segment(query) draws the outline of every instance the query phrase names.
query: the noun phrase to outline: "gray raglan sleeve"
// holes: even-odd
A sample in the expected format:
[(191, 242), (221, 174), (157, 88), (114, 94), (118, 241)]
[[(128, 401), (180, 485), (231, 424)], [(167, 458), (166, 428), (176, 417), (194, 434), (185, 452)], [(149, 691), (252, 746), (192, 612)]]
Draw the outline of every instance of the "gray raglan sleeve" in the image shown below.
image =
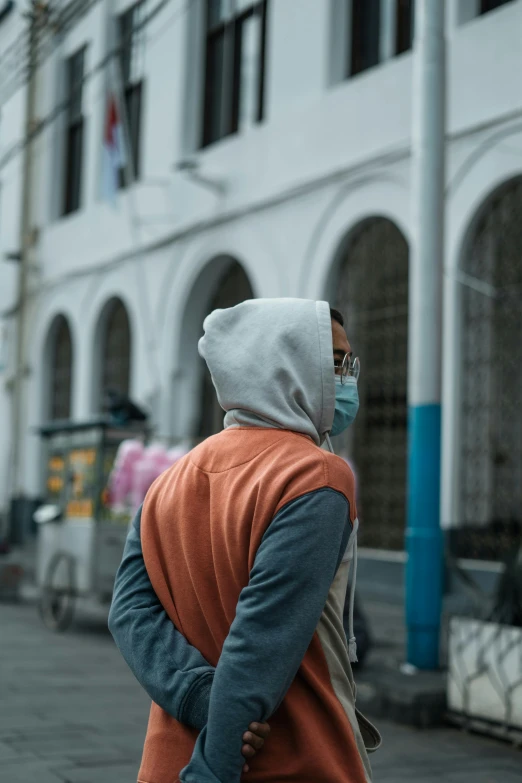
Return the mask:
[(116, 576), (113, 598), (109, 616), (109, 629), (122, 655), (135, 676), (152, 700), (173, 717), (183, 723), (201, 730), (207, 721), (210, 692), (215, 670), (175, 627), (160, 602), (152, 586), (144, 563), (140, 535), (141, 508), (133, 521), (127, 538), (122, 561)]
[[(328, 487), (298, 498), (281, 509), (272, 521), (263, 538), (257, 553), (248, 584), (240, 594), (236, 613), (218, 663), (211, 692), (208, 723), (199, 736), (190, 762), (179, 775), (182, 783), (239, 783), (244, 759), (241, 754), (243, 732), (251, 721), (267, 721), (280, 704), (296, 674), (316, 629), (337, 569), (347, 544), (351, 528), (348, 502), (344, 496)], [(270, 753), (268, 742), (262, 753)]]

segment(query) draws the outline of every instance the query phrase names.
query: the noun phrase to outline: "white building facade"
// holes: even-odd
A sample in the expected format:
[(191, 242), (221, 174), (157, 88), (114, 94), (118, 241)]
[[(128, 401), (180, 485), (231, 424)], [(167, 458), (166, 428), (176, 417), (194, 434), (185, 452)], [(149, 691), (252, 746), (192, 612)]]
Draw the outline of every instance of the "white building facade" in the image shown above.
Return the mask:
[[(411, 167), (412, 29), (415, 3), (398, 0), (170, 0), (84, 0), (76, 17), (72, 3), (48, 3), (47, 44), (37, 76), (37, 117), (42, 127), (35, 138), (32, 202), (34, 264), (30, 270), (23, 438), (23, 484), (29, 498), (42, 494), (41, 451), (35, 428), (52, 418), (83, 420), (101, 412), (105, 387), (118, 387), (151, 412), (157, 436), (168, 442), (204, 437), (222, 426), (208, 377), (196, 350), (204, 316), (216, 306), (228, 306), (251, 296), (325, 298), (345, 313), (349, 338), (362, 361), (360, 418), (344, 448), (358, 469), (366, 546), (401, 550), (405, 524), (407, 426), (408, 278)], [(448, 65), (445, 265), (444, 269), (442, 525), (448, 527), (500, 525), (503, 532), (522, 517), (522, 417), (519, 400), (522, 377), (522, 86), (522, 0), (446, 0)], [(16, 83), (16, 53), (7, 49), (26, 29), (22, 3), (17, 3), (0, 23), (1, 114), (0, 119), (0, 307), (8, 357), (0, 371), (0, 505), (7, 509), (9, 494), (9, 434), (17, 266), (4, 258), (19, 247), (22, 149), (25, 87)], [(133, 161), (113, 202), (103, 196), (103, 146), (108, 86), (117, 83), (126, 109), (127, 150)], [(74, 23), (59, 26), (69, 7)], [(116, 47), (121, 55), (111, 60), (107, 54)]]

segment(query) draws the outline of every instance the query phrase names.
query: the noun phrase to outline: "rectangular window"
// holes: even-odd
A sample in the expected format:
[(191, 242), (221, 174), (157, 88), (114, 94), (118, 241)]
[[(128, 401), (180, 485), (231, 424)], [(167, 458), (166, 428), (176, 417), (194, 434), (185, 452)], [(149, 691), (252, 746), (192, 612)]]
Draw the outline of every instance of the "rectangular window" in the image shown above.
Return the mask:
[(480, 0), (480, 15), (485, 14), (513, 0)]
[(130, 146), (130, 152), (132, 167), (120, 172), (120, 186), (124, 186), (132, 175), (133, 181), (140, 177), (140, 154), (143, 84), (145, 45), (145, 0), (141, 0), (122, 14), (119, 19), (120, 68), (126, 124), (126, 130), (128, 134), (127, 142)]
[(80, 208), (83, 160), (84, 119), (82, 111), (83, 89), (85, 57), (85, 48), (82, 48), (66, 61), (67, 124), (66, 129), (65, 152), (65, 176), (63, 210), (64, 216), (76, 211)]
[(380, 43), (381, 27), (380, 10), (381, 0), (352, 0), (351, 37), (351, 60), (349, 66), (349, 75), (356, 75), (378, 64), (380, 60)]
[(207, 0), (206, 27), (206, 53), (203, 130), (202, 146), (206, 146), (233, 133), (239, 132), (262, 120), (264, 116), (264, 94), (267, 6), (268, 0), (253, 2), (249, 0)]
[(411, 49), (413, 42), (414, 18), (414, 0), (397, 0), (396, 15), (396, 35), (395, 50), (396, 54), (400, 54)]

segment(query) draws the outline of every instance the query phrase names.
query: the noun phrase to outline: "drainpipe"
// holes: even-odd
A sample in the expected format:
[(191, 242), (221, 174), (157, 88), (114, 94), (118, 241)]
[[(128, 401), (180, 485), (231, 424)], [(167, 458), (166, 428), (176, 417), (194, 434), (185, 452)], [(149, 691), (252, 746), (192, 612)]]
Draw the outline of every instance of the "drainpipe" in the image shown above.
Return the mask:
[(11, 471), (12, 469), (10, 537), (15, 533), (15, 524), (20, 525), (25, 514), (24, 465), (24, 451), (25, 429), (22, 425), (25, 419), (25, 405), (27, 369), (25, 353), (27, 318), (28, 273), (31, 262), (33, 239), (32, 233), (33, 165), (34, 144), (33, 135), (36, 122), (36, 83), (38, 34), (40, 25), (40, 14), (45, 8), (40, 0), (32, 0), (29, 16), (29, 26), (28, 78), (26, 94), (25, 117), (25, 153), (23, 161), (21, 214), (20, 223), (20, 249), (16, 314), (16, 344), (15, 367), (12, 390)]

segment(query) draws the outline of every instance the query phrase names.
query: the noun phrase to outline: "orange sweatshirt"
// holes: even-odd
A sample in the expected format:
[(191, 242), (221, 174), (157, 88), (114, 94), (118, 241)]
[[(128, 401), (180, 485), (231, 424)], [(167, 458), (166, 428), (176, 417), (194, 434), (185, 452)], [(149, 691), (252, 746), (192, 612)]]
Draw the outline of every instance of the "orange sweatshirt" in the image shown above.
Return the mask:
[[(372, 777), (355, 709), (355, 692), (342, 620), (349, 564), (343, 557), (356, 516), (353, 474), (343, 460), (318, 448), (307, 436), (275, 429), (233, 428), (206, 441), (158, 479), (147, 496), (142, 512), (141, 531), (144, 559), (153, 587), (173, 623), (216, 669), (207, 724), (196, 744), (197, 732), (174, 720), (153, 703), (139, 780), (148, 783), (170, 783), (174, 780), (229, 783), (240, 778), (242, 735), (251, 721), (270, 718), (272, 733), (263, 750), (256, 756), (243, 780), (262, 783), (365, 783)], [(378, 744), (377, 736), (362, 724), (367, 745)]]

